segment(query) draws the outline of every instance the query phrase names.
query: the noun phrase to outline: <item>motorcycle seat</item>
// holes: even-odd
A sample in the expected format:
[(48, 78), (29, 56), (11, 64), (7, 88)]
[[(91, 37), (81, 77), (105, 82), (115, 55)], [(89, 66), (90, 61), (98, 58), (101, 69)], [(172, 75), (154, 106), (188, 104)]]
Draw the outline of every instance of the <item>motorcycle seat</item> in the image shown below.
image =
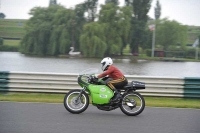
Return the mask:
[(139, 90), (140, 89), (145, 89), (145, 83), (143, 82), (136, 81), (132, 81), (131, 83), (126, 85), (126, 86), (123, 87), (124, 90), (129, 89)]
[(132, 84), (128, 84), (124, 86), (123, 89), (125, 90), (131, 88), (132, 88)]

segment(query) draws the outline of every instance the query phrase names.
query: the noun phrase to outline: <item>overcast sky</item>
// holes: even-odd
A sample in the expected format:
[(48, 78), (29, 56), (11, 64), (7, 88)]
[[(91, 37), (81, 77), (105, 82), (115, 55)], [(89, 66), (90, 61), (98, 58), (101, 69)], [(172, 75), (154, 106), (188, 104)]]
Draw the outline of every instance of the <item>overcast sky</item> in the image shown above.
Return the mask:
[[(163, 18), (167, 17), (171, 20), (175, 20), (182, 24), (200, 26), (200, 0), (159, 0), (161, 4), (162, 8), (161, 13), (161, 18)], [(31, 10), (30, 9), (36, 6), (47, 7), (49, 4), (49, 0), (0, 0), (1, 1), (0, 12), (3, 12), (6, 16), (7, 19), (27, 19), (30, 17), (27, 13)], [(73, 6), (84, 1), (86, 0), (57, 0), (57, 3), (59, 3), (63, 5), (68, 8), (71, 7), (75, 7)], [(148, 14), (150, 17), (154, 18), (154, 8), (156, 5), (156, 1), (158, 0), (153, 0), (151, 8)], [(118, 0), (120, 1), (120, 5), (124, 5), (124, 0)], [(99, 4), (103, 4), (105, 0), (99, 0)]]

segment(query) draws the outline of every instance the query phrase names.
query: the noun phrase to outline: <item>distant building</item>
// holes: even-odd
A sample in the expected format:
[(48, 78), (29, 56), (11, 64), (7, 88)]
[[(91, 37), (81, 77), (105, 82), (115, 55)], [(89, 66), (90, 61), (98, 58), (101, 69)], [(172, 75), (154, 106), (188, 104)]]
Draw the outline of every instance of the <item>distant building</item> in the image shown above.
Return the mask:
[(4, 19), (6, 17), (4, 13), (0, 13), (0, 19)]
[(163, 50), (154, 50), (154, 56), (157, 57), (164, 57), (165, 55), (165, 51)]

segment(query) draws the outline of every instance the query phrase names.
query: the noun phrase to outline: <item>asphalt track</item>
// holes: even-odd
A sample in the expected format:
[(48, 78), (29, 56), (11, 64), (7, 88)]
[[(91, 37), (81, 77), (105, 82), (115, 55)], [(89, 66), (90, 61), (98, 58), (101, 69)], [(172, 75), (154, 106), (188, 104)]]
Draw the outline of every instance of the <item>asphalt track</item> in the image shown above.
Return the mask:
[(127, 116), (122, 113), (120, 109), (108, 112), (102, 111), (91, 105), (89, 107), (84, 113), (80, 114), (72, 114), (66, 111), (63, 104), (57, 104), (35, 103), (27, 103), (5, 102), (0, 102), (0, 133), (200, 133), (200, 110), (196, 109), (184, 109), (162, 108), (156, 108), (146, 107), (142, 114), (138, 116), (134, 117)]

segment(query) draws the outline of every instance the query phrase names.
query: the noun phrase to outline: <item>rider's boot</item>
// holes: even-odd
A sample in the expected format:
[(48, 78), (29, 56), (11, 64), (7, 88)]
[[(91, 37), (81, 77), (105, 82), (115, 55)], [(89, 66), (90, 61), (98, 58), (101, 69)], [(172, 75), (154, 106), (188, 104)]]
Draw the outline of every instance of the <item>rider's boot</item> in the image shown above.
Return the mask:
[(117, 89), (113, 89), (114, 91), (114, 97), (112, 99), (113, 102), (119, 101), (121, 97), (121, 95)]

